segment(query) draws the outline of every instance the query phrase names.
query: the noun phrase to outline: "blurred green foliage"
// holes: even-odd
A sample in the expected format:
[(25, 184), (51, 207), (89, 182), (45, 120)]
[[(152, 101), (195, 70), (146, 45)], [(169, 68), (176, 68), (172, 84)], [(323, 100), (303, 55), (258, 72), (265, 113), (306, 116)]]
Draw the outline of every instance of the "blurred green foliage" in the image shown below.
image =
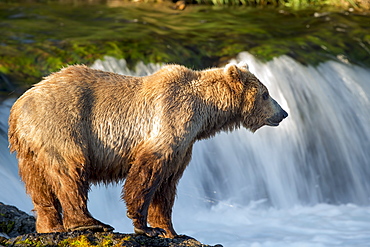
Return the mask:
[(344, 11), (329, 11), (325, 9), (309, 8), (298, 10), (282, 8), (264, 8), (212, 6), (189, 6), (183, 11), (176, 11), (165, 5), (127, 3), (118, 7), (107, 4), (89, 4), (85, 3), (75, 4), (63, 4), (53, 1), (42, 3), (36, 2), (0, 3), (0, 68), (0, 80), (4, 77), (20, 86), (27, 87), (37, 82), (44, 76), (69, 64), (91, 64), (97, 59), (101, 59), (106, 55), (125, 59), (131, 67), (139, 61), (146, 63), (177, 63), (198, 69), (219, 65), (243, 51), (248, 51), (262, 60), (267, 61), (277, 56), (288, 55), (305, 64), (315, 65), (328, 59), (335, 59), (339, 56), (344, 57), (350, 62), (364, 66), (370, 66), (370, 23), (369, 16), (365, 14), (357, 14)]

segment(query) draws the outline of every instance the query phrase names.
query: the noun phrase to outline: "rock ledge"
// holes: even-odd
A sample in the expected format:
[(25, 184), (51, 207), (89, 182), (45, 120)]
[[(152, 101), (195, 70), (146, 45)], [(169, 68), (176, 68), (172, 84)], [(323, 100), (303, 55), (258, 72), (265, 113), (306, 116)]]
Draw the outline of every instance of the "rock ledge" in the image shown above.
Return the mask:
[[(6, 239), (0, 240), (0, 246), (15, 246), (19, 247), (24, 246), (31, 247), (56, 246), (60, 247), (75, 246), (79, 246), (84, 247), (91, 246), (114, 247), (112, 246), (142, 247), (209, 247), (213, 247), (209, 245), (205, 245), (190, 237), (183, 236), (173, 239), (162, 238), (158, 237), (154, 238), (150, 238), (142, 235), (115, 233), (105, 233), (85, 231), (84, 232), (76, 231), (77, 232), (54, 233), (43, 234), (33, 233), (23, 235), (10, 239)], [(215, 247), (222, 247), (222, 245), (216, 245)]]
[[(160, 237), (152, 238), (141, 235), (133, 234), (127, 234), (107, 232), (77, 231), (73, 232), (53, 233), (42, 234), (40, 233), (35, 233), (35, 218), (29, 215), (13, 206), (7, 205), (0, 202), (0, 246), (13, 247), (42, 247), (46, 246), (55, 247), (67, 247), (71, 246), (76, 247), (91, 247), (89, 246), (113, 247), (123, 246), (132, 247), (213, 247), (209, 245), (205, 245), (190, 237), (186, 236), (181, 236), (175, 239), (161, 238)], [(216, 245), (215, 247), (223, 247), (220, 245)]]

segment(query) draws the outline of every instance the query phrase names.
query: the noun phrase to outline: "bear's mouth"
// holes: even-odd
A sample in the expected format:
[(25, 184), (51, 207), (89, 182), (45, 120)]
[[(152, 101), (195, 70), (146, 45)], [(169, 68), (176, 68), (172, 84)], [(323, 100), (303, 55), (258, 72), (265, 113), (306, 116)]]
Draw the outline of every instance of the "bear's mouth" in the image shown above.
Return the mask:
[(273, 121), (269, 119), (266, 121), (266, 125), (276, 127), (277, 125), (278, 127), (281, 121), (277, 122)]
[(287, 114), (284, 110), (281, 110), (279, 114), (275, 114), (275, 115), (265, 120), (266, 125), (275, 127), (278, 126), (279, 126), (280, 122), (288, 116), (288, 112)]

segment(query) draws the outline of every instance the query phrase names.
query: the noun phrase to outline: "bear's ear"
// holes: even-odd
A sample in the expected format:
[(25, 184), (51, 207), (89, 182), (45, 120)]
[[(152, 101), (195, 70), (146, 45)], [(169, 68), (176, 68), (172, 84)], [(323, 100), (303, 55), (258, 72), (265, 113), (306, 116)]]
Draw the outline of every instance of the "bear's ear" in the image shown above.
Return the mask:
[(243, 72), (239, 69), (237, 65), (233, 64), (229, 64), (225, 67), (224, 71), (225, 77), (229, 85), (234, 92), (238, 92), (242, 90), (243, 90), (242, 74)]
[(247, 63), (245, 62), (239, 62), (237, 65), (238, 68), (243, 69), (247, 71), (249, 71), (249, 67)]

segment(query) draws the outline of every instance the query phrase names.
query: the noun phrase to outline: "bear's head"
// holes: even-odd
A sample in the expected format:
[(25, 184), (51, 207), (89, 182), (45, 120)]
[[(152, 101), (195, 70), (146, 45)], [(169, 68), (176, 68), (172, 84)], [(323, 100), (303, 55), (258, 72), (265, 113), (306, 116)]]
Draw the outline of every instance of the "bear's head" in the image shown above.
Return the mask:
[(241, 116), (242, 125), (246, 128), (254, 132), (264, 125), (271, 126), (278, 126), (281, 121), (288, 116), (287, 112), (283, 110), (281, 106), (271, 97), (268, 90), (265, 85), (262, 84), (256, 76), (249, 71), (247, 65), (238, 65), (230, 64), (225, 67), (224, 72), (227, 80), (231, 88), (240, 98), (240, 107), (239, 112)]

